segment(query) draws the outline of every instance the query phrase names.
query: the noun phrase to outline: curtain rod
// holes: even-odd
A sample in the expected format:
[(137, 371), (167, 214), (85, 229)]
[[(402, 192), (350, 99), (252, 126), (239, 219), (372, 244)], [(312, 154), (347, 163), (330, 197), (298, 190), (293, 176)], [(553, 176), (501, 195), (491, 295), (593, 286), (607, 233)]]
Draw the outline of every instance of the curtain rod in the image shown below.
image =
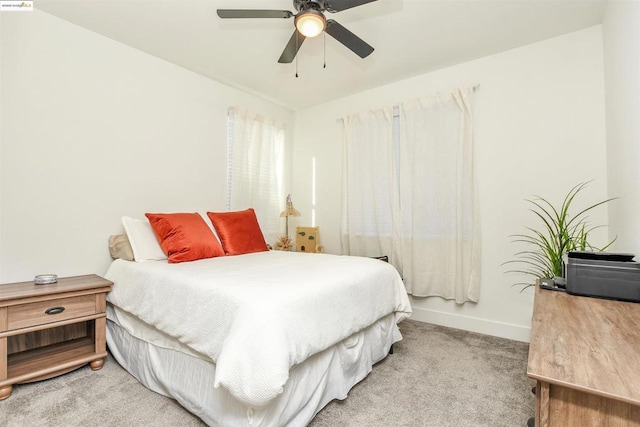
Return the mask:
[[(394, 112), (393, 115), (393, 117), (398, 117), (398, 111), (399, 105), (393, 105), (392, 107)], [(476, 85), (472, 86), (472, 90), (474, 93), (478, 91), (480, 87), (480, 83)], [(335, 120), (338, 122), (343, 122), (344, 119), (343, 118), (339, 118)]]

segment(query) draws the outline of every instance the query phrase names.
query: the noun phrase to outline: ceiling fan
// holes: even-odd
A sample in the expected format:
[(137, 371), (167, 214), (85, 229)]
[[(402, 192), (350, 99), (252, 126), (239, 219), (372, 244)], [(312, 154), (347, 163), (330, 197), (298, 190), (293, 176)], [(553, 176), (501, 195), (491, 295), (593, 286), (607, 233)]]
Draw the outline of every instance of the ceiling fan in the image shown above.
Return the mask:
[(326, 19), (323, 12), (334, 13), (372, 2), (377, 0), (293, 0), (294, 7), (298, 13), (282, 10), (220, 9), (216, 10), (218, 15), (222, 19), (245, 18), (289, 18), (294, 17), (295, 30), (278, 61), (280, 63), (291, 63), (294, 59), (304, 40), (308, 37), (315, 37), (324, 31), (362, 58), (368, 57), (375, 49), (333, 19)]

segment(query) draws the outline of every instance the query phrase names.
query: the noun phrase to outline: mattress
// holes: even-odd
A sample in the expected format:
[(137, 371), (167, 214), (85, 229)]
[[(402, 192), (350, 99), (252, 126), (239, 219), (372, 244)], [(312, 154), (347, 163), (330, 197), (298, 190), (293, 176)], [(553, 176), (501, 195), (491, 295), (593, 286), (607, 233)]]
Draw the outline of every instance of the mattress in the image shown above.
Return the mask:
[(350, 389), (368, 375), (375, 363), (386, 357), (392, 344), (402, 338), (396, 324), (396, 316), (392, 313), (334, 345), (310, 357), (290, 370), (289, 378), (281, 394), (263, 407), (254, 407), (238, 400), (224, 388), (214, 386), (216, 365), (209, 359), (164, 333), (109, 303), (107, 309), (107, 342), (114, 359), (148, 388), (156, 392), (174, 399), (210, 426), (305, 426), (332, 399), (345, 399)]

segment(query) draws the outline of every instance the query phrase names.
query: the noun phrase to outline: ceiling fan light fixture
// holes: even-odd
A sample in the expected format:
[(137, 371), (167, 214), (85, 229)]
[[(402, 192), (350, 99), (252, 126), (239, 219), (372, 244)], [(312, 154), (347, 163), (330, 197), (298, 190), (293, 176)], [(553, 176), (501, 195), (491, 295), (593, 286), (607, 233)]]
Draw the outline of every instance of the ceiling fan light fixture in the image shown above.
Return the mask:
[(295, 27), (300, 33), (306, 37), (315, 37), (322, 33), (326, 26), (326, 20), (323, 14), (316, 10), (311, 9), (300, 13), (295, 18)]

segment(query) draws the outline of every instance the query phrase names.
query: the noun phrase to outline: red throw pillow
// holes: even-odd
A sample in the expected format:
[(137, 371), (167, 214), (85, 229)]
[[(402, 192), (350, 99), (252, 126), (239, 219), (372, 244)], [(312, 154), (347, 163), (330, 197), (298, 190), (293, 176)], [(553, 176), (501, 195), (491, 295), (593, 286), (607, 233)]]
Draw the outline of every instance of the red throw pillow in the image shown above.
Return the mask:
[(243, 211), (219, 213), (207, 212), (207, 214), (213, 224), (222, 244), (224, 251), (227, 255), (236, 255), (264, 251), (268, 251), (268, 248), (258, 223), (254, 210), (251, 208)]
[(167, 256), (170, 263), (177, 263), (225, 255), (212, 231), (198, 213), (181, 213), (159, 214), (145, 213), (163, 250)]

